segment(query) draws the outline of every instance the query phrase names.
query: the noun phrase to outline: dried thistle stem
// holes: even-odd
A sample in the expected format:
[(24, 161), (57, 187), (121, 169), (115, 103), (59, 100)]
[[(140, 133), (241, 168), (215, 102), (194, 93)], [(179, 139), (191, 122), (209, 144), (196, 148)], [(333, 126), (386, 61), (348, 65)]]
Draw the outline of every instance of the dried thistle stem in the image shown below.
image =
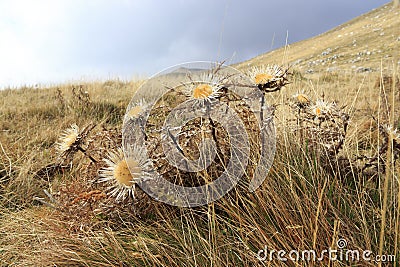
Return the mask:
[(94, 163), (96, 164), (98, 161), (99, 160), (94, 159), (92, 156), (87, 153), (87, 151), (80, 146), (79, 146), (76, 148), (80, 151)]

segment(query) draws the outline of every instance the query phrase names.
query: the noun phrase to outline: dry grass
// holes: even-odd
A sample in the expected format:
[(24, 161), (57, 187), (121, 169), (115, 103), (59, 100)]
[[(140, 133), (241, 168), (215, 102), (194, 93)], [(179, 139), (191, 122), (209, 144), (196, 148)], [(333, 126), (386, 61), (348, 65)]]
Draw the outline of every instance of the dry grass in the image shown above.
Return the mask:
[[(378, 150), (380, 137), (373, 116), (381, 121), (387, 118), (377, 100), (382, 99), (380, 88), (375, 86), (381, 75), (344, 75), (327, 81), (325, 72), (319, 79), (294, 77), (287, 89), (269, 95), (269, 102), (277, 105), (276, 117), (278, 137), (277, 153), (273, 167), (262, 187), (253, 194), (240, 187), (218, 202), (196, 209), (170, 208), (144, 197), (146, 209), (139, 212), (124, 204), (105, 208), (101, 199), (93, 197), (97, 186), (91, 183), (99, 167), (79, 151), (71, 164), (53, 174), (39, 178), (34, 174), (43, 167), (55, 161), (54, 145), (60, 132), (74, 122), (82, 125), (97, 124), (89, 138), (95, 139), (107, 149), (118, 144), (118, 128), (121, 124), (124, 106), (139, 83), (123, 84), (111, 89), (102, 84), (87, 84), (91, 104), (83, 107), (72, 93), (72, 85), (60, 87), (65, 104), (57, 94), (57, 88), (35, 90), (27, 89), (1, 92), (3, 102), (0, 115), (6, 119), (1, 121), (1, 200), (0, 255), (4, 266), (235, 266), (263, 265), (256, 257), (257, 250), (265, 248), (290, 250), (334, 248), (337, 238), (345, 238), (353, 249), (368, 249), (377, 253), (380, 247), (379, 234), (382, 222), (382, 209), (385, 198), (387, 211), (385, 215), (383, 252), (387, 254), (398, 253), (397, 241), (399, 237), (398, 180), (398, 164), (388, 163), (393, 171), (386, 175), (381, 172), (363, 174), (353, 160), (367, 151), (372, 154)], [(328, 167), (321, 159), (319, 152), (311, 153), (297, 132), (293, 132), (296, 114), (289, 105), (292, 94), (308, 88), (310, 98), (316, 99), (325, 92), (325, 100), (332, 99), (328, 92), (328, 88), (341, 88), (345, 93), (338, 105), (347, 107), (351, 120), (344, 147), (337, 156), (352, 161), (345, 173), (334, 159)], [(32, 197), (41, 197), (55, 208), (40, 205)], [(58, 203), (52, 202), (43, 192), (43, 188), (52, 193)], [(104, 153), (99, 150), (92, 150), (93, 157), (100, 158)], [(336, 266), (348, 266), (346, 262), (335, 262)], [(114, 144), (106, 143), (109, 139), (117, 140)], [(287, 265), (274, 260), (273, 265)], [(398, 107), (396, 102), (393, 110), (397, 115)], [(389, 182), (386, 190), (384, 185), (385, 180)], [(298, 263), (307, 266), (313, 263)], [(362, 262), (363, 266), (373, 263)], [(322, 265), (330, 265), (327, 260)]]
[[(99, 170), (104, 164), (101, 160), (109, 150), (121, 145), (120, 129), (126, 106), (141, 82), (126, 83), (117, 81), (36, 89), (28, 88), (0, 91), (0, 266), (376, 266), (375, 262), (330, 262), (326, 258), (321, 262), (262, 262), (255, 257), (260, 249), (290, 250), (335, 249), (338, 238), (346, 238), (349, 249), (370, 250), (375, 253), (396, 254), (398, 267), (400, 235), (400, 170), (395, 144), (379, 127), (388, 123), (400, 130), (399, 86), (388, 78), (398, 75), (396, 61), (381, 55), (371, 66), (382, 71), (369, 73), (357, 73), (343, 60), (340, 71), (307, 73), (301, 66), (293, 67), (289, 85), (282, 90), (267, 95), (267, 103), (276, 105), (277, 151), (273, 167), (261, 187), (254, 193), (248, 192), (245, 181), (222, 199), (207, 206), (192, 209), (171, 207), (155, 201), (138, 191), (138, 202), (133, 207), (129, 202), (117, 203), (104, 194), (104, 187), (95, 182)], [(314, 138), (299, 120), (298, 112), (292, 106), (292, 95), (305, 92), (313, 101), (323, 98), (327, 101), (334, 101), (350, 118), (343, 145), (326, 159), (327, 150), (322, 147), (310, 146), (310, 141), (323, 140)], [(75, 122), (81, 127), (95, 125), (82, 145), (85, 152), (79, 151), (60, 164), (54, 145), (61, 132)], [(376, 17), (383, 8), (347, 25), (351, 29), (361, 29), (368, 19)], [(301, 44), (290, 48), (290, 55), (297, 54), (297, 49), (304, 51)], [(388, 17), (388, 26), (399, 22), (392, 17)], [(262, 58), (254, 61), (256, 66), (267, 59)], [(274, 61), (274, 53), (267, 55)]]

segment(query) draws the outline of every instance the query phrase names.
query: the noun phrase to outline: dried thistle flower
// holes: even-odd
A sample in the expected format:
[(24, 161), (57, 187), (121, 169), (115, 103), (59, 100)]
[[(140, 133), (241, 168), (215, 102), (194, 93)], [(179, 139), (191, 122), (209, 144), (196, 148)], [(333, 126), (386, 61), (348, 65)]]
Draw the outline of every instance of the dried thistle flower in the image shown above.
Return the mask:
[(80, 143), (81, 139), (79, 128), (76, 124), (72, 124), (70, 128), (66, 129), (61, 135), (59, 139), (59, 142), (56, 143), (56, 149), (59, 155), (61, 156), (65, 156), (69, 154), (74, 151), (77, 151), (77, 148)]
[(85, 127), (81, 130), (79, 128), (76, 124), (72, 124), (70, 128), (66, 129), (61, 135), (58, 142), (56, 144), (56, 148), (59, 158), (65, 159), (72, 155), (78, 151), (80, 151), (86, 156), (94, 163), (98, 161), (87, 153), (85, 149), (81, 147), (83, 143), (88, 136), (90, 131), (94, 128), (95, 125), (89, 125)]
[(145, 151), (143, 148), (135, 147), (127, 151), (127, 157), (125, 157), (123, 149), (121, 148), (109, 153), (108, 158), (104, 159), (107, 165), (107, 167), (101, 169), (99, 175), (100, 177), (99, 182), (109, 183), (108, 191), (108, 195), (115, 198), (118, 201), (123, 201), (129, 196), (134, 199), (135, 183), (152, 178), (151, 167), (150, 169), (151, 161), (146, 158)]
[(144, 115), (149, 108), (149, 104), (143, 99), (142, 99), (136, 104), (132, 105), (126, 115), (130, 119), (137, 119), (142, 116)]
[(253, 80), (254, 84), (258, 86), (259, 89), (265, 92), (271, 92), (279, 90), (288, 83), (287, 77), (287, 71), (283, 70), (280, 66), (276, 65), (264, 65), (262, 66), (253, 67), (248, 73), (248, 76)]
[(313, 116), (318, 117), (322, 117), (328, 114), (331, 114), (334, 110), (335, 105), (334, 103), (330, 103), (323, 100), (317, 100), (314, 105), (311, 106), (309, 110), (309, 111)]
[(207, 73), (202, 75), (198, 81), (194, 81), (191, 83), (185, 85), (185, 93), (191, 100), (195, 102), (194, 105), (199, 105), (203, 106), (206, 104), (211, 104), (221, 96), (222, 92), (222, 86), (219, 79), (211, 73)]
[(310, 100), (309, 96), (303, 93), (299, 93), (292, 96), (293, 101), (294, 99), (294, 104), (299, 108), (303, 108), (307, 107), (311, 104), (311, 100)]
[(348, 114), (345, 112), (344, 107), (338, 107), (335, 102), (330, 102), (320, 99), (315, 102), (302, 92), (292, 96), (293, 101), (290, 105), (295, 112), (296, 120), (292, 120), (297, 124), (294, 128), (298, 131), (302, 140), (307, 140), (308, 147), (313, 149), (316, 151), (322, 151), (324, 155), (328, 157), (337, 155), (342, 148), (344, 143), (350, 118)]
[(400, 142), (400, 132), (399, 134), (397, 127), (396, 129), (390, 125), (384, 125), (383, 128), (386, 133), (388, 136), (389, 137), (396, 142)]

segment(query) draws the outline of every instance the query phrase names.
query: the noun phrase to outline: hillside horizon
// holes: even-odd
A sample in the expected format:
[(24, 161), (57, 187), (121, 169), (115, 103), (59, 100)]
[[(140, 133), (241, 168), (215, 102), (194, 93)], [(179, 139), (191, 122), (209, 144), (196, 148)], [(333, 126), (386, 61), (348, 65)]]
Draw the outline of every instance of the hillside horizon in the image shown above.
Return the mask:
[(393, 3), (391, 2), (342, 24), (314, 37), (290, 44), (234, 65), (240, 69), (244, 69), (249, 66), (272, 63), (279, 64), (288, 65), (303, 72), (313, 73), (315, 71), (336, 71), (352, 69), (359, 72), (378, 71), (382, 60), (386, 60), (390, 59), (397, 60), (395, 63), (400, 64), (399, 58), (400, 44), (400, 23), (399, 8), (394, 8)]

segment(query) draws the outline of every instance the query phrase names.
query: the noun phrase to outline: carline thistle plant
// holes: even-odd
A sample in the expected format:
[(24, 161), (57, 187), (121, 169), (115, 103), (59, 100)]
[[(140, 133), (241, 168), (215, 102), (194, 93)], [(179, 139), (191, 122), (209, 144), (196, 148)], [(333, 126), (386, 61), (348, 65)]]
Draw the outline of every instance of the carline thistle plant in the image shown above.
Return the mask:
[(192, 102), (194, 107), (201, 107), (199, 108), (209, 107), (211, 108), (216, 101), (223, 95), (223, 87), (222, 83), (221, 78), (217, 76), (213, 73), (204, 73), (200, 76), (198, 81), (195, 80), (190, 83), (184, 84), (184, 95), (189, 98), (189, 101)]
[(101, 169), (99, 173), (100, 178), (98, 182), (107, 184), (107, 194), (115, 199), (117, 202), (125, 200), (129, 197), (134, 198), (135, 186), (137, 182), (153, 178), (150, 163), (146, 157), (144, 149), (139, 147), (133, 147), (124, 153), (123, 149), (119, 148), (115, 151), (109, 152), (108, 157), (104, 159), (107, 166)]
[(344, 143), (350, 116), (345, 112), (344, 107), (338, 107), (335, 102), (330, 102), (323, 99), (318, 99), (314, 101), (307, 95), (303, 93), (299, 93), (292, 96), (290, 106), (295, 111), (296, 121), (295, 130), (300, 133), (302, 141), (308, 143), (308, 146), (313, 148), (315, 150), (323, 151), (327, 155), (333, 157), (341, 150)]
[(262, 66), (257, 66), (252, 68), (247, 72), (248, 76), (252, 79), (253, 83), (262, 91), (267, 93), (268, 92), (272, 92), (277, 91), (289, 83), (288, 78), (287, 80), (288, 69), (284, 70), (284, 69), (277, 65), (264, 65)]
[(82, 137), (80, 135), (79, 127), (75, 124), (73, 124), (60, 135), (59, 140), (56, 144), (56, 150), (60, 157), (64, 157), (68, 155), (69, 154), (76, 152), (78, 150), (77, 146), (78, 147), (82, 141)]
[(144, 100), (145, 99), (141, 99), (139, 102), (134, 105), (131, 106), (128, 111), (126, 115), (126, 119), (136, 120), (141, 118), (149, 111), (150, 107), (149, 103)]
[(277, 65), (264, 65), (258, 66), (253, 67), (246, 73), (253, 83), (262, 93), (260, 101), (261, 106), (260, 119), (262, 122), (264, 119), (264, 111), (263, 111), (265, 104), (265, 94), (281, 90), (285, 86), (290, 83), (287, 78), (288, 73), (288, 69), (285, 70), (281, 67)]
[(81, 129), (74, 123), (67, 129), (63, 132), (59, 138), (59, 141), (55, 144), (57, 152), (59, 159), (65, 160), (69, 158), (72, 158), (77, 151), (80, 151), (86, 156), (94, 163), (97, 163), (97, 160), (87, 153), (87, 151), (82, 147), (85, 141), (89, 135), (90, 131), (94, 128), (94, 125), (89, 125)]

